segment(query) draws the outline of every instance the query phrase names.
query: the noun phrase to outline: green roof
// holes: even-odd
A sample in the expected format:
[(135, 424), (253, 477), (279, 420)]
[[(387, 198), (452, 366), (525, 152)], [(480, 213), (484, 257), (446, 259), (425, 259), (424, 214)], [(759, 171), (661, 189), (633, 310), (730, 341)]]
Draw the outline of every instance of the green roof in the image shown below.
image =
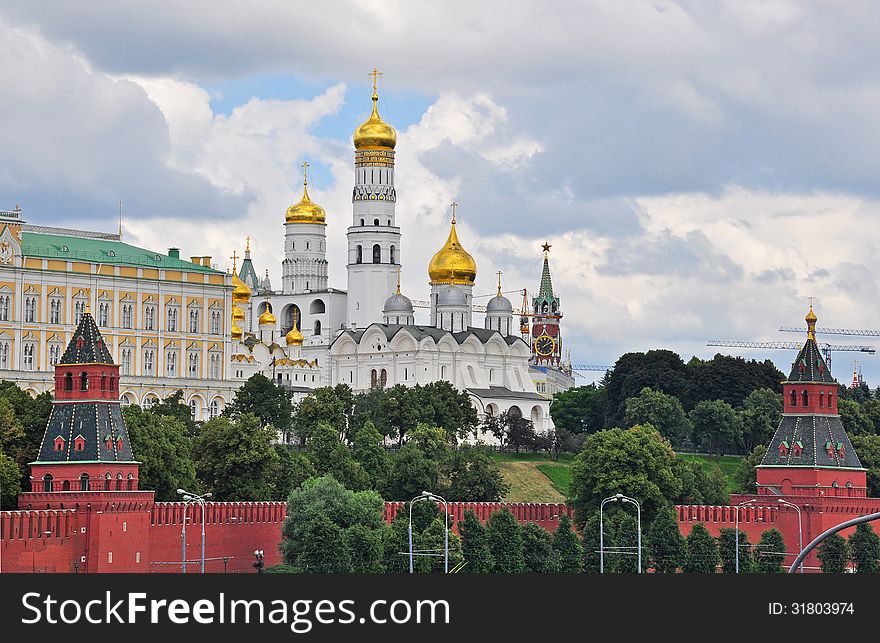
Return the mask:
[(73, 260), (115, 265), (120, 265), (217, 274), (225, 274), (216, 270), (164, 254), (136, 247), (120, 241), (62, 235), (46, 234), (24, 231), (22, 235), (22, 252), (24, 256), (49, 259)]

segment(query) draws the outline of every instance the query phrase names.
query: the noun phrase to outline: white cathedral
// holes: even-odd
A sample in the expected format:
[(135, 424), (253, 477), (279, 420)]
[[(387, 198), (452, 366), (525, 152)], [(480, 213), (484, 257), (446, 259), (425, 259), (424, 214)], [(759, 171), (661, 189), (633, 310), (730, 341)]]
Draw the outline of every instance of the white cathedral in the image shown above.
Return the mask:
[[(281, 290), (273, 290), (268, 275), (259, 279), (247, 246), (241, 269), (233, 268), (232, 344), (229, 373), (232, 380), (244, 380), (259, 371), (302, 396), (315, 388), (343, 383), (360, 392), (373, 386), (414, 385), (444, 380), (467, 393), (479, 414), (497, 415), (510, 410), (532, 421), (538, 432), (551, 428), (549, 395), (574, 383), (563, 367), (555, 377), (548, 377), (547, 367), (529, 367), (534, 350), (520, 335), (529, 336), (528, 313), (524, 311), (519, 329), (515, 324), (513, 305), (502, 293), (499, 275), (498, 292), (486, 305), (483, 327), (474, 327), (473, 285), (478, 271), (473, 257), (462, 247), (456, 232), (456, 203), (452, 207), (451, 227), (447, 240), (428, 263), (430, 324), (416, 325), (413, 301), (401, 292), (402, 236), (395, 212), (397, 197), (394, 183), (396, 130), (380, 118), (374, 70), (372, 114), (354, 133), (355, 161), (352, 223), (348, 229), (347, 290), (329, 287), (326, 251), (326, 212), (309, 198), (306, 163), (302, 199), (286, 210)], [(547, 381), (562, 382), (553, 390), (547, 390)], [(549, 270), (545, 256), (545, 270), (549, 284)]]

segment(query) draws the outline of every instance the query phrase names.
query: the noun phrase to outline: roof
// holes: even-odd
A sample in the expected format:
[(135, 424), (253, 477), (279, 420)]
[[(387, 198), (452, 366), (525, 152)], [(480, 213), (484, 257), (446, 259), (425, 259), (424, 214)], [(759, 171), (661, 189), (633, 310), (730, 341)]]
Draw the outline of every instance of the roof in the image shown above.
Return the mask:
[(506, 387), (491, 386), (488, 388), (467, 388), (466, 390), (472, 394), (481, 398), (491, 398), (514, 399), (538, 401), (549, 401), (545, 397), (539, 394), (530, 392), (514, 391)]
[(509, 345), (524, 341), (520, 338), (512, 335), (505, 336), (494, 330), (470, 327), (466, 330), (454, 333), (435, 327), (429, 326), (373, 323), (367, 329), (345, 330), (336, 338), (346, 335), (352, 338), (356, 343), (360, 343), (365, 332), (371, 328), (379, 328), (385, 335), (389, 342), (400, 330), (405, 329), (418, 341), (427, 337), (432, 338), (436, 343), (445, 336), (450, 336), (459, 344), (463, 344), (469, 336), (474, 336), (483, 344), (487, 343), (491, 337), (498, 336)]
[(79, 324), (74, 332), (65, 352), (58, 363), (65, 365), (74, 364), (115, 364), (90, 312), (86, 312), (82, 316)]
[(804, 345), (798, 354), (792, 365), (792, 369), (787, 381), (792, 382), (816, 382), (831, 383), (835, 382), (827, 366), (815, 341), (812, 337), (808, 337)]
[(549, 260), (545, 252), (543, 264), (541, 280), (538, 294), (534, 299), (532, 304), (539, 302), (551, 302), (555, 300), (558, 305), (559, 299), (554, 294), (553, 289), (549, 265)]
[(22, 231), (22, 252), (24, 256), (50, 259), (77, 260), (106, 264), (156, 268), (218, 274), (225, 274), (211, 268), (157, 252), (136, 247), (120, 241), (104, 239), (55, 234), (47, 234)]
[(246, 252), (239, 274), (239, 279), (247, 285), (254, 291), (261, 287), (261, 283), (257, 276), (250, 257), (250, 252)]
[[(85, 402), (81, 403), (53, 404), (37, 462), (44, 463), (55, 462), (135, 462), (119, 403), (113, 402)], [(83, 437), (83, 448), (76, 451), (75, 442), (78, 435)], [(55, 440), (59, 435), (64, 441), (63, 448), (56, 451)], [(106, 447), (109, 438), (110, 448)]]
[[(770, 443), (766, 454), (760, 466), (806, 467), (810, 468), (823, 467), (857, 469), (861, 468), (861, 464), (853, 447), (845, 431), (839, 416), (835, 415), (792, 415), (784, 415)], [(797, 456), (792, 449), (784, 454), (780, 452), (780, 445), (784, 443), (788, 446), (795, 444), (803, 445), (802, 452)], [(826, 445), (829, 441), (836, 447), (830, 455)], [(843, 452), (841, 456), (841, 449), (836, 445), (841, 445)]]

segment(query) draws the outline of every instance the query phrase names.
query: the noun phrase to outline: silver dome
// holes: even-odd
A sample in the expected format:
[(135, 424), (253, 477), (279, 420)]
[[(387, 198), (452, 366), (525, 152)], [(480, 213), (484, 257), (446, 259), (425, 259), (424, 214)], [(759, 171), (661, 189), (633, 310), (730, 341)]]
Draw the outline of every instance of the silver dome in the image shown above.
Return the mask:
[(487, 313), (501, 313), (512, 314), (513, 308), (510, 300), (502, 295), (497, 295), (488, 302), (486, 309)]
[(413, 315), (413, 306), (411, 300), (403, 294), (395, 293), (390, 296), (386, 301), (383, 308), (383, 313), (387, 315), (389, 313)]
[(438, 294), (438, 306), (454, 306), (467, 307), (467, 299), (463, 290), (455, 286), (449, 286)]

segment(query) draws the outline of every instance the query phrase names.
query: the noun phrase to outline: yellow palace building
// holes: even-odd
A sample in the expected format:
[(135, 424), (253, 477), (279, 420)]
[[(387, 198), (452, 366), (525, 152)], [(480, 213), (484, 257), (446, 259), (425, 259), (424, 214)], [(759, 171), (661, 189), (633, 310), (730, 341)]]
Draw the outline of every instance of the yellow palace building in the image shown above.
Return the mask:
[(120, 235), (27, 225), (18, 206), (13, 210), (0, 210), (0, 379), (12, 380), (33, 395), (53, 389), (53, 371), (83, 313), (90, 310), (116, 362), (121, 366), (120, 396), (123, 404), (137, 404), (147, 407), (180, 389), (197, 419), (205, 419), (221, 412), (241, 383), (228, 381), (233, 277), (211, 267), (211, 257), (192, 257), (189, 261), (181, 259), (175, 247), (163, 254), (122, 243)]

